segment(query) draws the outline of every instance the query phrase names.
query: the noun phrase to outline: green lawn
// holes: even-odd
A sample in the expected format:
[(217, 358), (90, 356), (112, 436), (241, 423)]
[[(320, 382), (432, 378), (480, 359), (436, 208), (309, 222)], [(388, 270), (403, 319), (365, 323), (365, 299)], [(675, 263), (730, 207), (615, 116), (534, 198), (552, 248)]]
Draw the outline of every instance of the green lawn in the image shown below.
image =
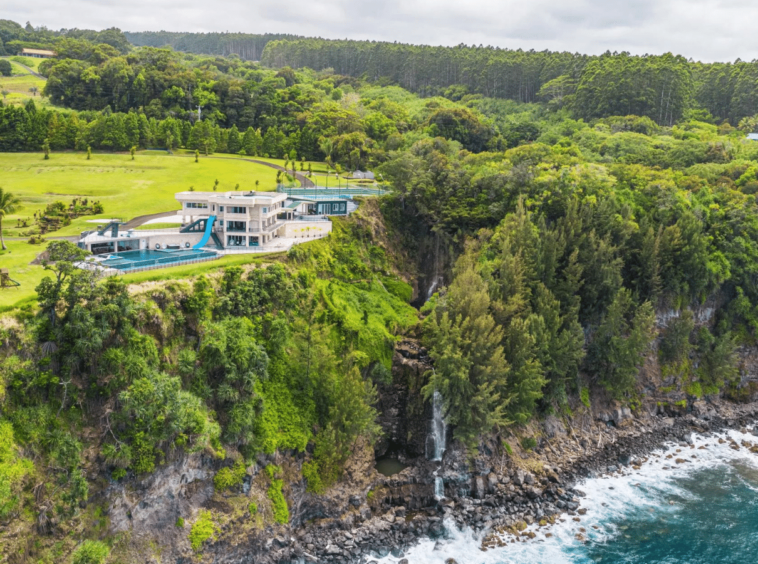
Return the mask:
[[(29, 61), (41, 61), (41, 59), (37, 59), (25, 57), (3, 57), (11, 62), (13, 76), (9, 77), (0, 77), (0, 93), (5, 92), (2, 99), (7, 104), (13, 104), (20, 105), (25, 104), (27, 100), (34, 99), (37, 104), (41, 106), (50, 106), (48, 99), (41, 96), (41, 92), (43, 91), (46, 81), (29, 73), (27, 70), (17, 64), (14, 60), (18, 60), (31, 67), (36, 69), (40, 63), (33, 64), (29, 64)], [(35, 86), (38, 90), (35, 96), (29, 89)]]
[[(255, 189), (255, 181), (260, 180), (259, 190), (275, 189), (276, 171), (268, 167), (236, 159), (201, 158), (199, 163), (194, 163), (194, 157), (169, 156), (164, 153), (138, 153), (134, 162), (128, 154), (93, 154), (90, 161), (81, 153), (53, 153), (46, 162), (40, 154), (18, 153), (0, 153), (0, 186), (20, 197), (21, 205), (19, 211), (3, 220), (4, 234), (9, 251), (0, 254), (0, 266), (10, 269), (12, 278), (22, 283), (21, 288), (0, 290), (0, 307), (12, 305), (33, 295), (43, 273), (41, 267), (28, 265), (46, 246), (11, 240), (25, 230), (16, 227), (17, 218), (32, 218), (34, 212), (42, 210), (48, 203), (58, 200), (68, 204), (75, 195), (102, 201), (105, 210), (103, 215), (78, 217), (72, 224), (45, 237), (77, 235), (98, 225), (88, 220), (116, 218), (126, 220), (142, 215), (180, 209), (173, 195), (192, 186), (198, 191), (212, 191), (215, 179), (219, 180), (218, 191), (233, 190), (238, 183), (241, 191)], [(222, 260), (253, 261), (252, 255)], [(170, 275), (176, 269), (166, 269), (160, 276)], [(222, 261), (214, 261), (212, 269)]]
[(98, 200), (104, 204), (104, 213), (98, 216), (83, 216), (73, 221), (71, 225), (49, 235), (74, 235), (92, 228), (93, 224), (87, 220), (115, 218), (126, 220), (142, 215), (179, 209), (174, 194), (192, 187), (198, 191), (212, 191), (215, 180), (219, 180), (218, 191), (234, 190), (238, 183), (240, 191), (255, 189), (255, 181), (260, 180), (258, 189), (263, 191), (275, 189), (276, 171), (265, 166), (243, 161), (200, 157), (200, 162), (195, 163), (194, 158), (154, 153), (137, 155), (133, 162), (128, 154), (93, 154), (89, 161), (84, 153), (52, 153), (50, 159), (45, 162), (41, 154), (20, 153), (0, 153), (0, 184), (21, 199), (21, 208), (5, 220), (5, 237), (20, 236), (20, 230), (15, 227), (17, 218), (30, 218), (49, 203), (58, 200), (68, 204), (74, 196)]
[(22, 64), (28, 67), (33, 69), (34, 71), (38, 71), (40, 63), (46, 60), (42, 58), (28, 57), (17, 56), (13, 56), (9, 58), (11, 62), (17, 62)]
[[(34, 289), (45, 275), (44, 271), (41, 266), (28, 264), (40, 253), (45, 250), (45, 245), (30, 245), (24, 241), (6, 241), (7, 251), (0, 251), (0, 266), (9, 269), (11, 278), (22, 285), (18, 287), (0, 289), (0, 312), (17, 307), (35, 299)], [(212, 261), (153, 270), (124, 275), (123, 279), (128, 283), (136, 283), (184, 278), (210, 272), (228, 266), (255, 263), (268, 263), (283, 253), (260, 253), (250, 254), (228, 255)]]
[(24, 241), (10, 241), (6, 239), (7, 251), (0, 251), (0, 267), (9, 269), (11, 278), (20, 283), (20, 287), (0, 289), (0, 311), (5, 306), (9, 306), (34, 296), (34, 289), (42, 278), (43, 271), (41, 266), (28, 264), (44, 249), (44, 245), (31, 245)]

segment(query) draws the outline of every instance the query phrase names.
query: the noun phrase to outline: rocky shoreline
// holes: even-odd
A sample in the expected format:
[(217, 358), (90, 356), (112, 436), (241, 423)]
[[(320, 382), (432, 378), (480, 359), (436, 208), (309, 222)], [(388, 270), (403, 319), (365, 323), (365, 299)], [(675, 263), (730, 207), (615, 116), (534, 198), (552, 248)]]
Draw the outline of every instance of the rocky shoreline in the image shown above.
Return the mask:
[[(696, 406), (692, 413), (677, 418), (655, 415), (632, 417), (626, 410), (618, 410), (608, 418), (601, 416), (589, 431), (567, 429), (565, 434), (558, 433), (539, 450), (539, 458), (545, 461), (526, 470), (514, 456), (505, 459), (483, 444), (482, 454), (474, 460), (472, 470), (462, 473), (462, 465), (468, 466), (465, 451), (451, 446), (441, 464), (422, 460), (395, 476), (379, 479), (367, 499), (350, 498), (351, 509), (339, 519), (316, 520), (296, 530), (270, 536), (259, 551), (245, 542), (232, 549), (227, 545), (215, 554), (215, 562), (276, 564), (302, 561), (340, 563), (368, 561), (391, 553), (401, 558), (404, 549), (426, 537), (437, 538), (444, 534), (444, 520), (479, 531), (507, 532), (518, 537), (528, 524), (538, 522), (546, 526), (562, 515), (581, 515), (581, 490), (575, 486), (583, 478), (612, 473), (636, 466), (645, 456), (671, 442), (688, 443), (693, 433), (710, 433), (751, 424), (758, 413), (758, 404), (737, 405), (722, 401)], [(438, 501), (433, 496), (434, 480), (432, 469), (438, 467), (445, 482), (445, 498)], [(503, 544), (494, 534), (483, 538), (482, 549)]]
[[(437, 445), (429, 440), (434, 434), (434, 409), (420, 394), (429, 366), (424, 349), (409, 339), (398, 345), (393, 363), (393, 382), (380, 389), (379, 421), (384, 432), (380, 443), (358, 445), (345, 468), (343, 479), (323, 495), (307, 493), (300, 469), (308, 454), (293, 452), (261, 457), (249, 469), (240, 491), (215, 492), (213, 478), (220, 468), (219, 461), (199, 453), (179, 457), (136, 484), (109, 483), (99, 496), (107, 507), (111, 534), (129, 533), (136, 550), (131, 561), (191, 563), (200, 561), (218, 564), (289, 564), (309, 562), (342, 564), (368, 562), (391, 552), (398, 558), (421, 539), (441, 537), (449, 525), (479, 531), (483, 550), (535, 535), (527, 526), (536, 523), (547, 527), (559, 519), (582, 519), (581, 492), (576, 486), (585, 478), (635, 470), (648, 454), (670, 442), (687, 444), (693, 433), (705, 434), (750, 425), (758, 414), (758, 402), (739, 404), (718, 398), (699, 399), (660, 393), (661, 381), (652, 378), (645, 384), (647, 393), (634, 413), (602, 396), (602, 390), (595, 391), (591, 408), (577, 402), (563, 418), (552, 415), (518, 430), (519, 435), (492, 435), (482, 439), (476, 454), (447, 437), (442, 460), (428, 460), (439, 456)], [(285, 494), (291, 514), (288, 525), (274, 524), (271, 514), (253, 516), (246, 509), (252, 499), (266, 512), (266, 480), (262, 469), (273, 463), (281, 466), (285, 475)], [(186, 530), (173, 525), (180, 516), (194, 516), (199, 509), (212, 510), (218, 517), (218, 533), (203, 544), (201, 555), (190, 550)], [(381, 457), (393, 458), (406, 468), (391, 476), (382, 476), (374, 466)], [(162, 560), (151, 557), (154, 543), (164, 547)], [(524, 438), (533, 439), (532, 449), (523, 449)]]

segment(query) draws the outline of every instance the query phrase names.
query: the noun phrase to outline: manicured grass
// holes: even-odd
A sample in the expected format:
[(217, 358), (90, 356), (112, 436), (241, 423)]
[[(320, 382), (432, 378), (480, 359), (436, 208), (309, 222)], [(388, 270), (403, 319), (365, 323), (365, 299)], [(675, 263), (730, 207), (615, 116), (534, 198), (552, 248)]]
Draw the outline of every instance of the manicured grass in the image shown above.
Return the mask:
[(11, 75), (14, 76), (22, 75), (26, 75), (30, 74), (29, 71), (11, 59), (10, 61), (12, 71)]
[(282, 251), (274, 253), (265, 253), (226, 255), (216, 260), (192, 264), (145, 271), (137, 273), (123, 275), (123, 280), (130, 284), (137, 283), (187, 278), (201, 274), (212, 272), (221, 268), (257, 263), (271, 263), (287, 255)]
[(46, 245), (31, 245), (24, 241), (10, 241), (6, 239), (7, 251), (0, 251), (0, 267), (9, 269), (10, 277), (22, 285), (18, 287), (8, 288), (0, 288), (0, 310), (4, 306), (10, 306), (26, 299), (32, 298), (35, 294), (34, 289), (39, 283), (43, 277), (43, 270), (41, 266), (28, 264), (40, 253), (44, 251)]
[(75, 235), (94, 226), (87, 220), (117, 218), (126, 220), (143, 215), (180, 209), (174, 195), (193, 186), (196, 191), (212, 191), (215, 180), (219, 180), (218, 192), (233, 190), (238, 183), (241, 191), (255, 189), (255, 180), (260, 180), (259, 191), (275, 189), (276, 171), (265, 166), (238, 160), (214, 159), (201, 157), (197, 164), (192, 158), (154, 153), (142, 155), (138, 153), (134, 162), (128, 154), (93, 154), (89, 161), (84, 153), (52, 153), (48, 161), (43, 160), (42, 154), (17, 153), (0, 153), (0, 185), (21, 199), (20, 209), (4, 221), (6, 237), (20, 236), (22, 230), (15, 227), (17, 218), (33, 218), (34, 211), (41, 211), (49, 203), (58, 200), (68, 204), (73, 197), (85, 197), (91, 200), (99, 200), (104, 206), (104, 213), (98, 216), (83, 216), (74, 220), (71, 225), (49, 235)]
[[(164, 153), (153, 152), (149, 154), (138, 153), (134, 162), (128, 154), (93, 154), (90, 161), (81, 153), (53, 153), (46, 162), (40, 154), (16, 153), (0, 153), (0, 185), (21, 199), (19, 211), (3, 220), (4, 234), (9, 251), (0, 254), (0, 265), (10, 270), (11, 277), (23, 285), (19, 288), (0, 290), (0, 308), (34, 297), (34, 289), (43, 276), (43, 268), (29, 264), (47, 245), (30, 245), (24, 240), (15, 241), (8, 238), (22, 237), (21, 232), (28, 230), (16, 228), (16, 218), (33, 218), (34, 212), (42, 210), (48, 203), (59, 200), (67, 204), (77, 195), (103, 202), (105, 212), (98, 216), (83, 216), (72, 221), (71, 225), (45, 236), (69, 236), (93, 229), (98, 225), (87, 220), (118, 218), (125, 220), (138, 216), (179, 209), (173, 194), (193, 187), (198, 191), (212, 191), (215, 179), (219, 180), (219, 191), (233, 190), (238, 183), (241, 191), (255, 189), (255, 180), (260, 180), (259, 191), (275, 189), (276, 171), (265, 166), (236, 159), (201, 158), (196, 164), (193, 157), (169, 156)], [(236, 255), (211, 262), (128, 275), (150, 279), (162, 279), (188, 275), (197, 270), (212, 269), (225, 264), (243, 264), (253, 261), (258, 255)]]
[(11, 62), (17, 62), (22, 64), (32, 69), (38, 72), (40, 63), (46, 59), (31, 57), (13, 56), (9, 58)]
[[(11, 278), (20, 283), (20, 287), (0, 289), (0, 312), (13, 306), (17, 306), (26, 301), (33, 300), (36, 295), (34, 289), (46, 274), (41, 266), (28, 264), (46, 249), (46, 244), (32, 246), (25, 241), (5, 241), (9, 251), (0, 252), (0, 266), (9, 269)], [(286, 254), (282, 252), (264, 254), (260, 253), (250, 254), (228, 255), (212, 261), (145, 271), (132, 274), (127, 274), (122, 277), (128, 283), (136, 283), (185, 278), (211, 272), (232, 265), (242, 265), (254, 263), (269, 263)]]
[(160, 222), (158, 223), (145, 224), (135, 228), (138, 230), (153, 230), (160, 229), (175, 228), (181, 225), (181, 222)]
[[(41, 60), (27, 57), (2, 57), (11, 63), (13, 76), (9, 77), (0, 77), (0, 92), (5, 91), (9, 93), (2, 99), (5, 104), (23, 105), (30, 99), (34, 99), (36, 104), (47, 107), (51, 105), (48, 99), (41, 96), (46, 80), (35, 76), (16, 62), (21, 62), (27, 66), (36, 70)], [(36, 96), (28, 90), (35, 86), (38, 90)]]

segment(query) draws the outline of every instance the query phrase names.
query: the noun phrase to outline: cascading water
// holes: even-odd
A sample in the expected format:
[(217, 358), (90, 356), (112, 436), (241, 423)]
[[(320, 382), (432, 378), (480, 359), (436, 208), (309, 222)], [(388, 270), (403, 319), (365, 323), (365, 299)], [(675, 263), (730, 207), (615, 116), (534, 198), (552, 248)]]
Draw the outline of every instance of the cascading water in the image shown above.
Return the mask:
[[(426, 451), (427, 459), (434, 461), (441, 461), (445, 450), (446, 442), (446, 425), (443, 416), (443, 397), (436, 389), (433, 395), (433, 415), (431, 423), (431, 429), (427, 438)], [(435, 497), (438, 501), (444, 498), (444, 482), (442, 477), (437, 475), (442, 465), (433, 473), (434, 477), (434, 493)]]
[(435, 479), (435, 497), (438, 501), (444, 498), (444, 482), (442, 477), (436, 476)]
[(429, 300), (443, 283), (443, 277), (440, 272), (440, 253), (439, 249), (440, 245), (440, 238), (438, 232), (435, 236), (434, 268), (434, 274), (432, 278), (431, 283), (427, 291), (426, 299)]
[(426, 442), (426, 458), (433, 461), (441, 461), (445, 450), (446, 436), (446, 425), (443, 417), (442, 410), (443, 399), (441, 394), (435, 390), (433, 397), (433, 418), (431, 424), (431, 431)]

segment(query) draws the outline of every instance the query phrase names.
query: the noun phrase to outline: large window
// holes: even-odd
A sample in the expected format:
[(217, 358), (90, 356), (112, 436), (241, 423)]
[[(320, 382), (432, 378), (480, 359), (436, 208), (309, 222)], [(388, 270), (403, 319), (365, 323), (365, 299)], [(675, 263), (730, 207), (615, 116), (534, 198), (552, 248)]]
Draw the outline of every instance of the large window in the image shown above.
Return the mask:
[(227, 221), (226, 231), (243, 232), (246, 230), (246, 223), (243, 221)]
[(196, 209), (207, 209), (208, 207), (207, 203), (191, 202), (186, 202), (185, 204), (185, 208)]
[(245, 214), (247, 211), (246, 207), (230, 206), (228, 206), (227, 213), (240, 214)]
[(227, 247), (236, 247), (245, 246), (245, 236), (237, 236), (229, 235), (227, 238)]

